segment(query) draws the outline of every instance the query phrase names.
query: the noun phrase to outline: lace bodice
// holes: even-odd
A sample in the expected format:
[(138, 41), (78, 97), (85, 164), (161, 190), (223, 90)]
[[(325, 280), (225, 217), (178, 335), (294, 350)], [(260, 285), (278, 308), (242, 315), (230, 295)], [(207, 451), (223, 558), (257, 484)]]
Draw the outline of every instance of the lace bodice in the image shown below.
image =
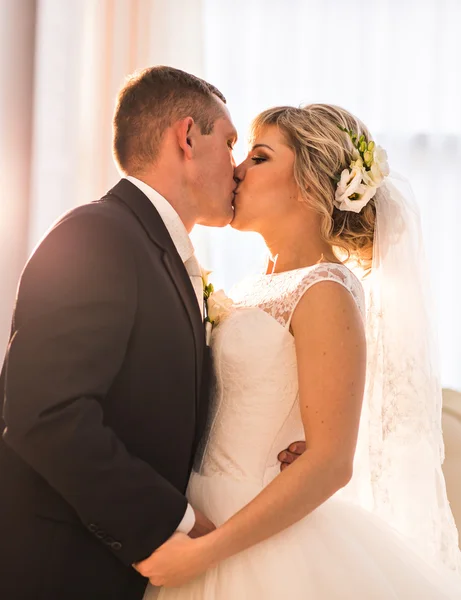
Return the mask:
[(298, 404), (298, 379), (294, 339), (290, 331), (290, 323), (297, 304), (310, 287), (324, 281), (333, 281), (350, 291), (364, 317), (364, 294), (359, 280), (343, 265), (326, 263), (279, 274), (257, 276), (245, 280), (230, 292), (235, 304), (229, 315), (214, 329), (212, 341), (216, 378), (208, 430), (196, 462), (196, 470), (205, 475), (219, 474), (239, 479), (256, 479), (264, 486), (279, 472), (278, 453), (295, 440), (304, 439), (304, 431)]
[(363, 317), (365, 313), (365, 303), (363, 289), (359, 281), (352, 272), (341, 264), (329, 263), (322, 263), (314, 266), (271, 275), (264, 275), (244, 281), (233, 288), (231, 296), (236, 302), (237, 306), (256, 307), (266, 312), (284, 327), (289, 327), (297, 305), (307, 290), (316, 283), (323, 281), (333, 281), (340, 284), (351, 292)]

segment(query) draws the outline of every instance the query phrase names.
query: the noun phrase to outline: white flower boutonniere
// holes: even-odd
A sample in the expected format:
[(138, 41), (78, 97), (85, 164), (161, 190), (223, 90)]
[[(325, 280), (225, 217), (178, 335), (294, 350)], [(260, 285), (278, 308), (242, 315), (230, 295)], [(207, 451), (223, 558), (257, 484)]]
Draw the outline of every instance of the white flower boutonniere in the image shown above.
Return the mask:
[(212, 272), (202, 269), (202, 277), (204, 294), (205, 312), (205, 321), (206, 341), (207, 345), (210, 345), (212, 329), (224, 318), (229, 314), (234, 303), (232, 299), (227, 296), (223, 290), (219, 290), (215, 292), (213, 284), (209, 282), (209, 276)]
[(208, 304), (207, 308), (208, 316), (209, 321), (214, 325), (218, 324), (221, 320), (227, 316), (230, 312), (234, 303), (232, 299), (227, 296), (223, 290), (220, 290), (211, 294), (208, 300)]
[(213, 272), (208, 270), (207, 270), (202, 267), (200, 267), (201, 269), (201, 275), (203, 283), (204, 291), (204, 295), (206, 291), (206, 289), (210, 284), (212, 288), (213, 287), (212, 284), (209, 283), (209, 275)]

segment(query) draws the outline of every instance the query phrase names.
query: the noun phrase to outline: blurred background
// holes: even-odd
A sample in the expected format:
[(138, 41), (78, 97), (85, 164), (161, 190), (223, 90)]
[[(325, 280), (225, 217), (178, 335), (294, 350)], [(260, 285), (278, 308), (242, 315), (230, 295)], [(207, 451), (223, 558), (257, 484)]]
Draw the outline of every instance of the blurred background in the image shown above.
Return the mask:
[[(0, 351), (3, 357), (18, 278), (26, 259), (43, 234), (62, 212), (98, 198), (119, 179), (111, 157), (111, 120), (115, 97), (126, 75), (147, 65), (166, 64), (185, 69), (212, 82), (224, 93), (241, 137), (234, 153), (238, 162), (245, 156), (247, 128), (253, 115), (272, 105), (323, 102), (338, 104), (357, 114), (370, 128), (376, 140), (388, 150), (390, 166), (410, 179), (420, 205), (439, 327), (443, 385), (461, 390), (461, 270), (458, 257), (461, 216), (461, 201), (458, 184), (461, 174), (461, 0), (178, 0), (0, 0)], [(213, 282), (228, 290), (238, 279), (261, 268), (266, 254), (260, 238), (228, 229), (218, 230), (195, 229), (193, 237), (201, 263), (214, 271)]]

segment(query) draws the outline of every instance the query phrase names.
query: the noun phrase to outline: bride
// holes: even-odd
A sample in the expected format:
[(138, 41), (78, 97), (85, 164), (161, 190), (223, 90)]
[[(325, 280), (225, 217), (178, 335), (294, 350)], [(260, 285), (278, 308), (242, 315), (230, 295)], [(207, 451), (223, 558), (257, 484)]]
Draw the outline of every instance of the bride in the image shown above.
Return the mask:
[[(238, 181), (233, 228), (262, 234), (272, 257), (267, 273), (246, 280), (234, 288), (231, 300), (209, 300), (210, 317), (214, 320), (212, 343), (216, 373), (214, 404), (209, 429), (189, 484), (188, 498), (219, 527), (198, 540), (177, 533), (137, 569), (161, 590), (149, 586), (145, 596), (168, 600), (273, 600), (281, 598), (323, 600), (452, 600), (461, 598), (460, 562), (456, 531), (447, 500), (441, 468), (443, 453), (440, 424), (440, 395), (432, 342), (417, 211), (403, 190), (403, 182), (390, 177), (385, 152), (374, 144), (366, 127), (347, 111), (331, 105), (310, 105), (302, 108), (280, 107), (262, 112), (252, 124), (252, 147), (245, 161), (235, 169)], [(279, 474), (277, 454), (294, 439), (306, 439), (306, 452)]]

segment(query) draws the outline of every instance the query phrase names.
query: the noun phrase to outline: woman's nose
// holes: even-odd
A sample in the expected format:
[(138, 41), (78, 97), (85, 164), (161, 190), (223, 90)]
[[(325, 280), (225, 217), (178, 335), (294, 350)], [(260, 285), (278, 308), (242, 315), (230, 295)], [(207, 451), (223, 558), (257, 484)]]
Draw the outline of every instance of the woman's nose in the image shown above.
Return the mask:
[(244, 163), (239, 164), (234, 170), (234, 180), (238, 185), (244, 179), (245, 175), (245, 168)]

